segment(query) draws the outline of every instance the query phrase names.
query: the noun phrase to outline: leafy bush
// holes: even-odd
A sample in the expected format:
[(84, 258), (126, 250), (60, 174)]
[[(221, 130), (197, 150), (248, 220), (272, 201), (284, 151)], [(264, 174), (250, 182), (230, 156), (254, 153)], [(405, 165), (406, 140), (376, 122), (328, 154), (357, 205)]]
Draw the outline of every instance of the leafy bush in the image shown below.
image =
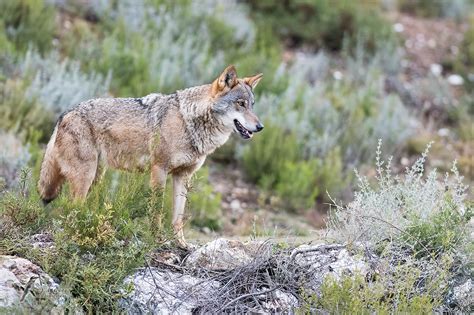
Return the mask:
[(36, 100), (27, 98), (25, 95), (26, 82), (19, 80), (8, 80), (5, 82), (0, 82), (0, 128), (16, 134), (26, 141), (31, 141), (38, 138), (43, 141), (47, 141), (53, 128), (54, 121), (54, 117), (53, 113), (44, 109)]
[[(114, 72), (111, 84), (112, 92), (116, 95), (143, 95), (154, 91), (167, 92), (212, 80), (225, 65), (224, 55), (221, 47), (240, 49), (241, 45), (243, 50), (253, 45), (254, 31), (252, 22), (241, 12), (241, 6), (231, 2), (208, 1), (203, 3), (186, 2), (176, 6), (166, 1), (120, 1), (110, 6), (107, 10), (98, 13), (100, 17), (100, 26), (105, 36), (101, 38), (86, 38), (81, 49), (72, 52), (75, 57), (81, 60), (86, 69), (97, 70), (105, 75), (110, 71)], [(234, 14), (229, 14), (231, 8)]]
[[(80, 306), (90, 313), (118, 311), (118, 299), (127, 292), (128, 288), (123, 283), (123, 279), (136, 268), (143, 265), (146, 254), (152, 246), (156, 246), (156, 235), (161, 235), (163, 240), (172, 236), (165, 233), (164, 229), (151, 223), (148, 216), (148, 209), (150, 194), (147, 177), (133, 174), (115, 173), (105, 173), (103, 181), (94, 186), (88, 198), (83, 202), (71, 202), (67, 196), (67, 191), (45, 209), (39, 205), (39, 197), (34, 188), (35, 182), (28, 178), (26, 183), (30, 189), (18, 189), (8, 192), (4, 198), (0, 198), (0, 251), (4, 254), (16, 254), (32, 260), (42, 266), (45, 271), (61, 280), (61, 289), (72, 293)], [(47, 233), (52, 236), (55, 246), (51, 248), (33, 249), (29, 235), (39, 232)], [(160, 208), (152, 210), (160, 212)]]
[(4, 189), (15, 187), (18, 183), (18, 178), (21, 170), (26, 166), (30, 159), (30, 154), (28, 150), (28, 146), (24, 146), (16, 137), (11, 134), (2, 132), (0, 130), (0, 143), (2, 143), (2, 147), (0, 149), (0, 192)]
[(318, 160), (310, 160), (308, 161), (301, 161), (297, 163), (286, 161), (279, 173), (279, 177), (275, 189), (276, 193), (282, 198), (285, 204), (293, 208), (300, 209), (307, 209), (312, 207), (319, 193), (315, 180), (315, 174), (317, 170)]
[(255, 15), (255, 19), (260, 21), (286, 41), (291, 46), (299, 46), (303, 44), (309, 44), (319, 48), (324, 48), (332, 50), (342, 50), (344, 37), (354, 38), (362, 32), (366, 35), (365, 47), (373, 50), (376, 41), (389, 41), (394, 39), (390, 26), (378, 13), (375, 7), (357, 5), (352, 1), (305, 0), (301, 1), (281, 1), (267, 0), (263, 1), (247, 0)]
[(32, 77), (31, 83), (26, 90), (26, 97), (30, 99), (37, 99), (39, 103), (43, 105), (45, 109), (54, 113), (57, 115), (69, 109), (73, 106), (81, 102), (92, 98), (106, 95), (108, 91), (111, 78), (110, 72), (105, 77), (94, 72), (87, 73), (83, 73), (80, 68), (80, 64), (66, 59), (61, 61), (57, 52), (53, 52), (43, 59), (37, 52), (29, 50), (19, 65), (20, 71), (25, 78)]
[(468, 89), (470, 89), (470, 91), (474, 91), (474, 16), (469, 19), (469, 28), (464, 35), (463, 41), (460, 47), (460, 52), (458, 57), (454, 64), (454, 70), (463, 75), (466, 81)]
[[(388, 239), (401, 239), (404, 244), (409, 243), (411, 247), (423, 246), (424, 250), (423, 255), (433, 255), (437, 256), (441, 253), (436, 249), (445, 249), (458, 248), (466, 244), (467, 233), (464, 228), (471, 216), (464, 203), (466, 187), (454, 164), (452, 170), (453, 179), (447, 175), (442, 182), (438, 180), (436, 170), (432, 170), (424, 179), (424, 167), (428, 148), (406, 173), (402, 178), (392, 176), (390, 159), (385, 162), (380, 159), (380, 151), (381, 143), (379, 142), (376, 159), (377, 163), (377, 188), (372, 188), (367, 179), (357, 174), (359, 185), (359, 191), (355, 193), (355, 200), (344, 209), (338, 206), (332, 214), (329, 226), (337, 240), (345, 242), (366, 242), (373, 245)], [(451, 237), (454, 227), (457, 227), (456, 237)], [(446, 216), (450, 216), (451, 220), (446, 220)], [(427, 242), (432, 245), (427, 248)], [(435, 232), (440, 234), (430, 234)]]
[[(32, 45), (40, 51), (45, 52), (51, 47), (55, 29), (55, 12), (53, 7), (40, 0), (5, 0), (0, 3), (0, 30), (4, 31), (8, 40), (20, 51), (26, 51)], [(7, 44), (3, 41), (0, 41), (3, 44)], [(4, 46), (0, 46), (2, 51)]]
[[(381, 51), (371, 58), (359, 52), (352, 56), (346, 55), (347, 68), (340, 79), (329, 79), (328, 70), (332, 61), (322, 53), (313, 57), (298, 54), (291, 66), (282, 66), (274, 78), (274, 82), (286, 81), (286, 88), (280, 93), (265, 93), (259, 98), (256, 110), (267, 126), (266, 130), (237, 152), (242, 158), (243, 165), (250, 178), (266, 189), (276, 189), (281, 198), (292, 208), (304, 208), (310, 204), (309, 200), (318, 195), (317, 190), (323, 193), (319, 196), (325, 201), (327, 191), (335, 197), (340, 197), (352, 177), (348, 171), (355, 166), (362, 165), (374, 156), (372, 139), (382, 137), (386, 139), (393, 151), (413, 133), (412, 121), (405, 119), (411, 115), (396, 95), (386, 95), (384, 88), (385, 73), (393, 70), (394, 66), (385, 62), (390, 51)], [(300, 190), (293, 186), (295, 181), (299, 183)], [(304, 169), (307, 176), (300, 174)]]
[(429, 0), (399, 0), (398, 6), (401, 11), (424, 17), (446, 17), (453, 18), (459, 20), (465, 18), (472, 9), (472, 1), (468, 0), (437, 0), (433, 1)]
[[(403, 176), (393, 176), (391, 169), (391, 158), (384, 162), (381, 158), (381, 141), (376, 153), (376, 169), (375, 186), (371, 185), (368, 179), (356, 173), (359, 183), (359, 189), (355, 194), (355, 199), (345, 207), (336, 205), (328, 220), (329, 235), (339, 242), (361, 246), (369, 250), (374, 250), (380, 258), (388, 262), (390, 271), (384, 273), (384, 277), (375, 277), (362, 283), (350, 279), (340, 284), (330, 283), (324, 290), (329, 290), (324, 300), (317, 300), (316, 304), (325, 309), (341, 308), (348, 311), (359, 306), (369, 311), (402, 312), (434, 312), (448, 296), (450, 284), (455, 283), (455, 279), (469, 277), (469, 262), (473, 260), (470, 253), (473, 245), (468, 226), (473, 211), (466, 202), (466, 188), (454, 162), (450, 177), (447, 173), (443, 180), (439, 180), (435, 169), (425, 175), (425, 165), (429, 146), (418, 160), (409, 168)], [(386, 294), (377, 296), (377, 292), (393, 292)]]
[(317, 179), (316, 175), (320, 160), (312, 160), (306, 161), (301, 158), (301, 149), (296, 138), (293, 134), (266, 122), (266, 128), (265, 132), (255, 138), (243, 151), (242, 160), (244, 168), (250, 178), (258, 183), (263, 189), (270, 190), (274, 189), (277, 194), (283, 202), (283, 205), (293, 209), (306, 209), (312, 207), (319, 192), (315, 185)]
[(221, 201), (221, 195), (213, 192), (213, 187), (208, 180), (209, 173), (207, 168), (203, 167), (195, 174), (189, 194), (189, 205), (191, 216), (191, 222), (194, 226), (201, 227), (207, 227), (213, 230), (219, 230), (222, 224)]
[(388, 259), (393, 266), (414, 266), (420, 271), (413, 286), (424, 292), (429, 292), (435, 288), (439, 290), (429, 294), (436, 301), (447, 297), (449, 286), (445, 283), (455, 283), (456, 279), (469, 278), (469, 262), (473, 260), (471, 256), (473, 243), (467, 226), (472, 216), (472, 209), (466, 203), (466, 188), (454, 162), (451, 172), (451, 177), (446, 173), (444, 180), (440, 182), (435, 169), (425, 175), (425, 165), (428, 148), (411, 167), (406, 169), (406, 174), (400, 177), (392, 175), (390, 160), (382, 162), (379, 142), (376, 159), (376, 187), (372, 187), (367, 178), (357, 175), (359, 182), (359, 191), (355, 193), (355, 200), (344, 208), (336, 205), (336, 209), (331, 214), (328, 222), (329, 234), (340, 242), (356, 243), (375, 250), (384, 259)]
[(417, 292), (416, 287), (421, 270), (412, 265), (399, 266), (393, 274), (387, 275), (383, 278), (378, 278), (372, 281), (368, 281), (359, 275), (353, 276), (346, 276), (339, 280), (328, 276), (323, 283), (320, 296), (315, 295), (303, 296), (303, 303), (300, 310), (306, 313), (323, 312), (349, 314), (358, 314), (375, 313), (379, 314), (398, 313), (421, 314), (431, 313), (442, 304), (442, 296), (439, 290), (434, 287), (428, 291), (424, 292)]
[(149, 245), (134, 239), (127, 241), (114, 240), (108, 244), (96, 248), (91, 252), (78, 250), (76, 244), (59, 232), (55, 237), (56, 249), (47, 255), (42, 256), (41, 264), (47, 272), (61, 280), (61, 287), (72, 293), (78, 305), (89, 313), (106, 312), (116, 312), (120, 310), (118, 300), (129, 292), (130, 288), (123, 284), (124, 278), (145, 262), (145, 255), (150, 249)]
[(270, 122), (266, 122), (265, 132), (255, 137), (243, 150), (242, 157), (242, 161), (248, 176), (263, 187), (269, 188), (275, 185), (278, 181), (278, 175), (284, 167), (285, 163), (290, 162), (294, 162), (298, 159), (300, 148), (298, 143), (294, 134), (288, 132), (283, 128), (278, 128)]

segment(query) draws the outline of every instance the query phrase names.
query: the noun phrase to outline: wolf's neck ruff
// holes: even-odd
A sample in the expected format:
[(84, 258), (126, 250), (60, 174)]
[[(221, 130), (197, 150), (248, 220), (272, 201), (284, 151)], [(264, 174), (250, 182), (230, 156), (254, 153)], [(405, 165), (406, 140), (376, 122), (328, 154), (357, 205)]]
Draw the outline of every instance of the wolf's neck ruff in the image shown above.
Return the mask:
[(211, 89), (211, 85), (203, 85), (182, 90), (177, 92), (177, 97), (179, 106), (179, 110), (187, 127), (187, 131), (191, 144), (198, 154), (205, 155), (212, 153), (217, 148), (225, 143), (233, 130), (225, 127), (213, 111), (208, 95)]

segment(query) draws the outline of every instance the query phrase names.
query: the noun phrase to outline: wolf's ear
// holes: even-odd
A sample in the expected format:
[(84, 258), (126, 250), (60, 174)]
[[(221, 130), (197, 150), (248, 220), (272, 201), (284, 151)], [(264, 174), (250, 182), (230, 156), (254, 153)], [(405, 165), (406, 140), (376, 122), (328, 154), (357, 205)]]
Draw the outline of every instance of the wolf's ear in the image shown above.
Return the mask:
[(252, 89), (254, 89), (263, 77), (263, 74), (261, 73), (258, 74), (251, 77), (249, 77), (243, 78), (244, 82), (249, 85)]
[(222, 73), (213, 83), (213, 93), (214, 95), (220, 92), (227, 91), (233, 88), (238, 82), (237, 77), (237, 73), (235, 68), (232, 64), (225, 69)]

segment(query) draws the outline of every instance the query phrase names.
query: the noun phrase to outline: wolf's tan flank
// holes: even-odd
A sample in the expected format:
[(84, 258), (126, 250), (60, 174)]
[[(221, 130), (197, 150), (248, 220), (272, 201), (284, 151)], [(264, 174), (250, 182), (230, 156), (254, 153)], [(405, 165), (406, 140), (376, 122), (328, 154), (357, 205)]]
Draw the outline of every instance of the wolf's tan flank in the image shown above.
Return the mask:
[(141, 98), (108, 98), (94, 99), (80, 103), (73, 109), (60, 116), (46, 150), (41, 168), (38, 188), (42, 199), (46, 204), (57, 197), (65, 180), (70, 183), (72, 194), (75, 199), (82, 199), (86, 197), (92, 184), (100, 175), (101, 166), (106, 165), (113, 168), (132, 171), (151, 169), (151, 186), (155, 189), (164, 189), (167, 175), (173, 174), (173, 225), (178, 241), (182, 246), (186, 246), (182, 229), (188, 179), (204, 164), (206, 156), (225, 143), (233, 131), (239, 133), (242, 138), (247, 139), (251, 138), (254, 132), (262, 130), (263, 126), (253, 111), (254, 99), (253, 89), (262, 78), (262, 74), (240, 79), (233, 66), (229, 66), (213, 83), (180, 90), (170, 95), (158, 94), (151, 94)]

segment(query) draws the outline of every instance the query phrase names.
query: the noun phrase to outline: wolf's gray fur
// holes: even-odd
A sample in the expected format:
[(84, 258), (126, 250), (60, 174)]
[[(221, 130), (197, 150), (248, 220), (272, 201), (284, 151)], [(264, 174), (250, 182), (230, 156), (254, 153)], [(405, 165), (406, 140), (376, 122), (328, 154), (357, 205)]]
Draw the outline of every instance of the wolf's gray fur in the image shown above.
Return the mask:
[(253, 112), (254, 97), (253, 89), (261, 78), (261, 75), (241, 79), (237, 78), (235, 68), (230, 66), (213, 83), (189, 88), (167, 95), (154, 93), (140, 98), (106, 98), (94, 99), (83, 102), (64, 114), (59, 119), (45, 153), (38, 186), (42, 199), (47, 202), (55, 198), (58, 194), (64, 180), (69, 180), (74, 198), (85, 198), (93, 182), (97, 179), (101, 165), (127, 170), (140, 170), (151, 169), (151, 185), (156, 188), (164, 188), (167, 174), (173, 174), (174, 190), (174, 210), (173, 223), (180, 239), (184, 243), (182, 232), (182, 220), (186, 190), (186, 182), (193, 173), (202, 166), (207, 155), (226, 142), (232, 131), (237, 132), (246, 139), (252, 137), (253, 133), (262, 130), (263, 126)]

